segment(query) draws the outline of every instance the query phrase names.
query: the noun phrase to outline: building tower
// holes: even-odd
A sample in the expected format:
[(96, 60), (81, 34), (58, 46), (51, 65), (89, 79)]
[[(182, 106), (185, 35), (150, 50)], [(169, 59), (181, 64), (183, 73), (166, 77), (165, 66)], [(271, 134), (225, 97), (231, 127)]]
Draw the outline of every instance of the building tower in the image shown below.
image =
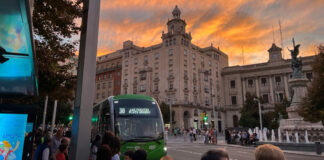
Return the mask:
[(270, 49), (268, 50), (269, 54), (269, 62), (279, 61), (283, 60), (281, 51), (283, 50), (279, 47), (275, 45), (277, 44), (273, 43)]
[(170, 21), (169, 19), (167, 23), (168, 32), (166, 33), (162, 33), (162, 37), (161, 37), (163, 41), (165, 46), (168, 46), (176, 44), (182, 44), (188, 46), (191, 41), (192, 37), (191, 38), (191, 33), (186, 33), (186, 24), (185, 20), (181, 19), (181, 12), (177, 5), (172, 12), (173, 17)]

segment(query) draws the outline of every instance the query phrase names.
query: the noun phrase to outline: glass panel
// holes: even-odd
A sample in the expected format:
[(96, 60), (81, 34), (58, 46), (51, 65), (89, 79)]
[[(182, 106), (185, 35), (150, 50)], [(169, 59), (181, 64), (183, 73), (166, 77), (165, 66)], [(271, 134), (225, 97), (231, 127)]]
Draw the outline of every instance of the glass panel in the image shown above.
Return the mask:
[(158, 139), (163, 138), (163, 125), (161, 119), (160, 113), (158, 109), (158, 105), (154, 102), (145, 100), (136, 100), (119, 100), (118, 103), (115, 103), (116, 121), (115, 127), (116, 129), (116, 135), (120, 136), (121, 139), (125, 141), (130, 140), (143, 140), (143, 141), (147, 140)]

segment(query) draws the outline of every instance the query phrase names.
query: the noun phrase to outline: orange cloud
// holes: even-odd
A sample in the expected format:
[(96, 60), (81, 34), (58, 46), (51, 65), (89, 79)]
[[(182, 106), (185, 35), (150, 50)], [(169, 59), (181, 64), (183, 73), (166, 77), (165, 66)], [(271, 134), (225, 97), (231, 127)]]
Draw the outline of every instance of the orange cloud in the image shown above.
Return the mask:
[(164, 0), (166, 1), (154, 0), (147, 1), (141, 0), (134, 0), (130, 1), (124, 0), (102, 0), (99, 31), (98, 56), (109, 53), (122, 48), (122, 41), (131, 40), (137, 45), (142, 46), (150, 46), (161, 42), (161, 32), (166, 29), (166, 23), (168, 18), (172, 18), (171, 13), (176, 3), (182, 12), (181, 17), (187, 21), (187, 32), (191, 31), (193, 38), (192, 42), (202, 47), (208, 46), (212, 43), (229, 55), (229, 65), (239, 65), (243, 63), (242, 56), (242, 51), (244, 48), (244, 56), (245, 64), (258, 63), (267, 61), (267, 52), (274, 40), (280, 46), (280, 38), (278, 22), (280, 18), (282, 28), (283, 48), (284, 57), (288, 58), (287, 46), (291, 46), (291, 38), (295, 37), (296, 41), (301, 44), (301, 55), (314, 55), (314, 47), (324, 41), (323, 31), (324, 29), (324, 23), (322, 19), (324, 12), (321, 7), (324, 5), (324, 0), (288, 0), (284, 1), (266, 0), (262, 1), (256, 0), (203, 0), (192, 0), (188, 1), (184, 0)]

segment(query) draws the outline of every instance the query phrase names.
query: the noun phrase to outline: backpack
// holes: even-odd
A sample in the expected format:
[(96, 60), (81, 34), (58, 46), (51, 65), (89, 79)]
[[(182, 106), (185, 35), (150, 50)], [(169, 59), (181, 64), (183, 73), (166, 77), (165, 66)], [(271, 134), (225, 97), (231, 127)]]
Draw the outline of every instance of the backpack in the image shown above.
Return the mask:
[(43, 151), (47, 148), (49, 148), (49, 154), (50, 152), (49, 156), (49, 160), (51, 156), (51, 149), (49, 145), (47, 144), (42, 143), (44, 144), (39, 145), (36, 150), (34, 155), (34, 159), (32, 160), (42, 160)]

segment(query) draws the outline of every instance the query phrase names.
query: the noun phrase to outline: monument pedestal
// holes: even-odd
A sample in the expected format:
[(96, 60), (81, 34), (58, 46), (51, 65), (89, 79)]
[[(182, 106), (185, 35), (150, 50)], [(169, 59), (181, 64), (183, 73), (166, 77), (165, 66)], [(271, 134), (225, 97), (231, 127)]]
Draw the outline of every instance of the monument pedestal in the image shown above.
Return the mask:
[(297, 111), (298, 111), (299, 106), (307, 92), (307, 85), (308, 79), (304, 78), (296, 78), (289, 80), (289, 85), (292, 90), (291, 94), (293, 94), (290, 107), (287, 108), (288, 115), (289, 119), (282, 119), (280, 122), (280, 126), (279, 128), (282, 133), (282, 136), (283, 138), (287, 131), (290, 138), (290, 140), (295, 140), (295, 133), (299, 133), (298, 134), (300, 138), (301, 142), (305, 142), (305, 132), (307, 129), (309, 140), (312, 141), (324, 141), (324, 127), (321, 122), (315, 123), (304, 121), (302, 117), (298, 115)]

